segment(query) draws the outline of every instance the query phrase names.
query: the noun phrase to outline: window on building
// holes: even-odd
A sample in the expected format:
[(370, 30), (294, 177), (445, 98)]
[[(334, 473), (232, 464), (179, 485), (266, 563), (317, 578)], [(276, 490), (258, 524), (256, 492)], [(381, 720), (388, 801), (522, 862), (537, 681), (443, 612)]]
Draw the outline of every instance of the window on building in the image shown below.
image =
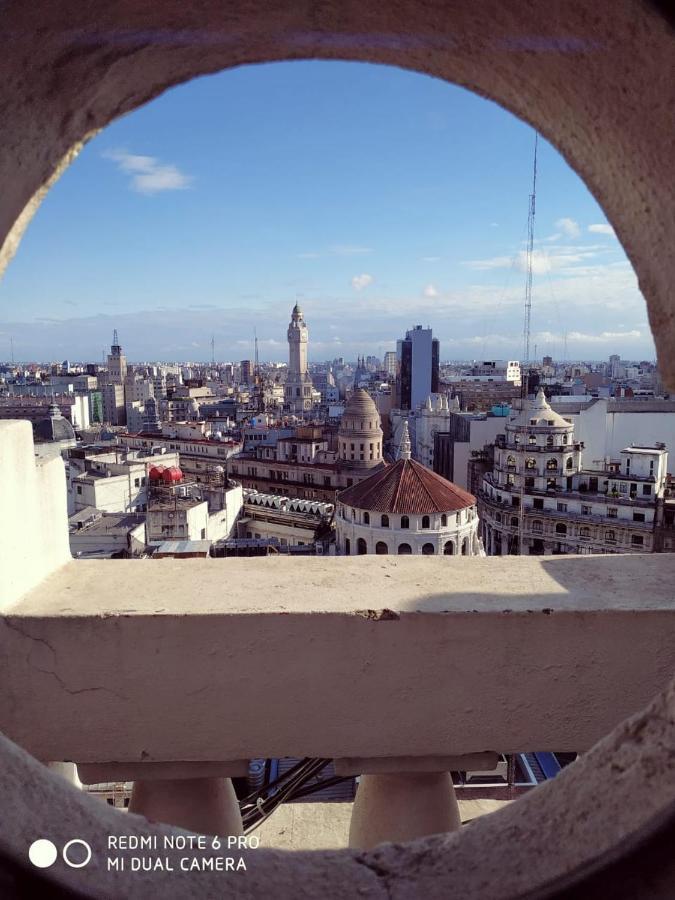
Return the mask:
[(642, 486), (642, 493), (647, 496), (651, 495), (651, 485), (646, 484)]
[(345, 541), (345, 553), (346, 555), (350, 555), (351, 551), (350, 549), (351, 545), (350, 543), (350, 539), (347, 538)]
[(531, 445), (536, 445), (537, 441), (536, 436), (534, 435), (529, 435), (528, 439), (528, 443)]
[(377, 555), (388, 555), (388, 545), (382, 541), (377, 541), (375, 551)]
[(403, 543), (398, 546), (398, 555), (408, 555), (412, 554), (412, 550), (411, 546), (407, 543)]
[(367, 525), (371, 524), (370, 523), (370, 517), (368, 512), (364, 512), (363, 517), (363, 523)]
[(567, 533), (567, 525), (563, 523), (556, 523), (555, 530), (557, 534), (566, 535)]
[(508, 455), (506, 461), (507, 467), (514, 467), (515, 469), (516, 464), (516, 460), (514, 455)]
[(444, 555), (454, 555), (454, 545), (452, 541), (447, 541), (444, 546)]
[(605, 540), (610, 543), (615, 543), (616, 541), (616, 534), (614, 530), (607, 530), (605, 533)]
[(441, 527), (446, 527), (447, 525), (447, 515), (442, 513), (441, 518)]
[(525, 468), (531, 470), (536, 469), (537, 465), (536, 460), (535, 458), (530, 457), (525, 459)]
[(643, 546), (644, 542), (644, 537), (641, 535), (631, 535), (631, 544), (637, 546)]
[(547, 447), (552, 447), (554, 442), (554, 439), (552, 435), (548, 435), (546, 441)]
[(324, 476), (324, 486), (329, 487), (330, 487), (331, 483), (331, 481), (330, 476)]
[(590, 539), (591, 534), (590, 533), (590, 528), (586, 526), (582, 526), (580, 529), (579, 534), (580, 538), (585, 539)]
[(510, 522), (511, 527), (518, 527), (519, 525), (519, 521), (518, 517), (511, 517)]
[(357, 555), (367, 555), (367, 545), (365, 539), (359, 538), (357, 542)]
[[(207, 529), (203, 528), (201, 530), (201, 538), (202, 540), (206, 539), (206, 530)], [(255, 536), (258, 537), (258, 535)]]
[(581, 514), (584, 515), (591, 515), (592, 509), (593, 508), (589, 505), (582, 505), (581, 508)]
[(425, 543), (422, 548), (422, 555), (435, 555), (435, 546), (431, 543)]
[(532, 525), (532, 531), (535, 533), (542, 533), (543, 529), (543, 524), (541, 520), (533, 520)]
[(645, 513), (643, 512), (633, 512), (633, 521), (638, 522), (645, 522)]
[(384, 514), (381, 517), (381, 527), (386, 528), (390, 527), (389, 526), (389, 519), (388, 515)]
[(534, 488), (535, 483), (535, 479), (532, 477), (525, 477), (524, 482), (526, 488), (530, 488), (530, 489)]
[(519, 497), (513, 496), (511, 498), (511, 505), (514, 507), (519, 507), (520, 505), (520, 501)]
[(618, 508), (614, 507), (608, 507), (607, 510), (607, 516), (610, 518), (617, 518), (618, 516)]
[(562, 443), (563, 445), (567, 444), (568, 440), (568, 436), (566, 435), (562, 435)]
[(77, 485), (76, 490), (77, 490), (77, 494), (80, 495), (82, 494), (82, 487), (79, 485)]
[[(402, 516), (401, 519), (400, 525), (401, 529), (408, 529), (409, 527), (409, 517), (407, 516)], [(399, 551), (400, 553), (400, 548)]]
[(422, 517), (422, 521), (421, 525), (422, 529), (428, 529), (430, 526), (430, 520), (429, 516), (426, 515)]
[(557, 470), (558, 466), (557, 460), (553, 458), (552, 458), (547, 461), (546, 465), (546, 469), (549, 471), (553, 471)]
[(534, 509), (538, 509), (540, 510), (544, 508), (544, 504), (543, 499), (539, 498), (535, 498), (533, 501), (533, 507)]

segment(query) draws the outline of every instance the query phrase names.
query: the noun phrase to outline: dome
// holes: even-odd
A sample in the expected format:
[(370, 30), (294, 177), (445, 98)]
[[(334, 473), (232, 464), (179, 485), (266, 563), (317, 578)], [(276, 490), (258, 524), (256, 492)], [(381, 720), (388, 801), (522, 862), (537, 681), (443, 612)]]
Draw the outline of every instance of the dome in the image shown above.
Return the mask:
[(152, 466), (148, 474), (149, 481), (157, 481), (162, 480), (163, 475), (166, 470), (164, 466), (158, 465), (160, 466)]
[(540, 388), (535, 397), (527, 402), (524, 408), (514, 419), (507, 423), (507, 428), (545, 427), (566, 428), (570, 429), (574, 426), (551, 408), (544, 394), (543, 388)]
[[(354, 430), (371, 432), (379, 429), (381, 424), (380, 415), (372, 398), (362, 387), (353, 392), (344, 410), (341, 420), (339, 432), (345, 432), (351, 434)], [(354, 429), (354, 423), (358, 423)]]
[(168, 484), (177, 482), (183, 480), (183, 474), (180, 468), (172, 466), (163, 471), (162, 476), (162, 481)]
[(476, 505), (476, 499), (473, 495), (404, 455), (393, 465), (381, 470), (338, 494), (338, 500), (343, 504), (365, 510), (391, 514), (405, 514), (418, 515), (455, 512)]
[(58, 405), (52, 404), (49, 408), (49, 416), (39, 421), (35, 427), (35, 436), (38, 440), (45, 441), (75, 441), (75, 433), (71, 422), (62, 415)]

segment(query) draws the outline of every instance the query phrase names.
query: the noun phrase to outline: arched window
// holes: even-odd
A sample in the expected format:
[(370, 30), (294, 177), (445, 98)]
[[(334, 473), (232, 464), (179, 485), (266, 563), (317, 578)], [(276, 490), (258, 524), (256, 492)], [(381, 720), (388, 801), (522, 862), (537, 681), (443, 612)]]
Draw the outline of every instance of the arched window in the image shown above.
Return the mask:
[(529, 435), (528, 439), (528, 443), (531, 445), (536, 445), (537, 441), (536, 435)]
[(546, 443), (548, 447), (552, 447), (554, 442), (554, 439), (553, 435), (548, 435), (547, 438)]
[(441, 518), (441, 527), (446, 527), (447, 525), (447, 515), (442, 513)]
[(506, 463), (507, 467), (515, 467), (516, 463), (516, 461), (515, 456), (511, 455), (507, 455)]
[(567, 444), (568, 440), (568, 436), (566, 435), (562, 435), (562, 444)]
[(511, 519), (510, 523), (512, 527), (518, 527), (519, 523), (519, 521), (518, 517), (511, 517)]
[(359, 537), (357, 544), (357, 551), (358, 555), (363, 555), (367, 554), (367, 545), (365, 539)]
[(555, 527), (555, 530), (557, 534), (566, 535), (567, 533), (567, 528), (566, 524), (562, 523), (557, 523)]
[(381, 527), (386, 528), (390, 527), (389, 526), (389, 519), (388, 515), (384, 514), (381, 517)]
[(349, 556), (351, 552), (351, 548), (350, 539), (347, 538), (345, 541), (345, 554)]
[(549, 471), (553, 470), (557, 470), (558, 466), (557, 460), (553, 458), (551, 458), (547, 461), (546, 465), (546, 469)]
[(566, 465), (566, 469), (572, 469), (573, 467), (573, 460), (571, 457), (567, 459)]
[(389, 551), (388, 550), (388, 546), (385, 542), (379, 541), (376, 545), (375, 551), (377, 555), (387, 555)]
[(535, 458), (530, 457), (525, 459), (525, 468), (530, 470), (532, 469), (536, 469), (537, 463)]
[(430, 520), (429, 516), (426, 515), (422, 517), (422, 526), (421, 524), (422, 529), (428, 529), (430, 526)]
[(496, 515), (495, 517), (497, 522), (501, 524), (502, 518), (501, 513), (496, 513)]
[(401, 529), (408, 529), (409, 527), (409, 520), (408, 516), (402, 516), (400, 525)]
[(454, 555), (454, 543), (451, 541), (447, 541), (444, 546), (444, 555)]
[(410, 545), (406, 543), (401, 543), (398, 548), (398, 555), (408, 555), (412, 554), (412, 549)]
[(422, 555), (435, 555), (435, 548), (433, 544), (429, 543), (425, 543), (422, 548)]
[(543, 529), (543, 525), (541, 520), (533, 520), (532, 525), (532, 531), (536, 533), (541, 533)]
[(606, 541), (614, 543), (615, 541), (616, 543), (616, 534), (614, 530), (609, 530), (605, 532), (605, 537)]
[(355, 508), (354, 510), (352, 507), (351, 514), (352, 516), (352, 520), (355, 520), (356, 518)]
[(368, 512), (364, 512), (363, 517), (363, 522), (364, 524), (368, 525), (370, 524), (370, 520), (369, 513)]
[(579, 532), (580, 538), (586, 539), (590, 539), (591, 534), (590, 533), (590, 528), (587, 526), (582, 526)]

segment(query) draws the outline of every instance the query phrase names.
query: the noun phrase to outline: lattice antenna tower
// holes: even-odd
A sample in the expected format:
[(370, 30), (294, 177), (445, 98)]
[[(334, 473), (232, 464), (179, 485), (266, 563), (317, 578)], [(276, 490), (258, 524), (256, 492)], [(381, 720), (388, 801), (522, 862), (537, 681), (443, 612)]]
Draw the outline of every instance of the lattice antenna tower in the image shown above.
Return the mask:
[(525, 389), (523, 397), (527, 397), (527, 372), (530, 361), (530, 346), (533, 272), (534, 232), (536, 208), (537, 153), (538, 145), (538, 133), (535, 132), (532, 189), (529, 199), (528, 218), (528, 230), (526, 256), (526, 274), (525, 309), (523, 339), (523, 362), (526, 373), (523, 381)]

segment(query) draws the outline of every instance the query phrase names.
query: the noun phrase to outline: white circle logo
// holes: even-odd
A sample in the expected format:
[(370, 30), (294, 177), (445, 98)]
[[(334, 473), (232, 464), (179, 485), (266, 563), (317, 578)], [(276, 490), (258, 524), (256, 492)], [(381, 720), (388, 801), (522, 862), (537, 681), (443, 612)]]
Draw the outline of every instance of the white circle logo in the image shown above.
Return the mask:
[[(62, 854), (64, 862), (69, 866), (73, 868), (80, 868), (86, 866), (91, 859), (92, 853), (90, 845), (85, 841), (81, 839), (72, 839), (66, 843), (63, 849)], [(85, 858), (81, 861), (71, 861), (68, 857), (67, 852), (73, 845), (81, 845), (85, 850)]]
[(28, 853), (29, 859), (34, 866), (40, 868), (46, 868), (51, 866), (56, 860), (58, 854), (57, 849), (54, 843), (47, 839), (38, 839), (31, 844)]

